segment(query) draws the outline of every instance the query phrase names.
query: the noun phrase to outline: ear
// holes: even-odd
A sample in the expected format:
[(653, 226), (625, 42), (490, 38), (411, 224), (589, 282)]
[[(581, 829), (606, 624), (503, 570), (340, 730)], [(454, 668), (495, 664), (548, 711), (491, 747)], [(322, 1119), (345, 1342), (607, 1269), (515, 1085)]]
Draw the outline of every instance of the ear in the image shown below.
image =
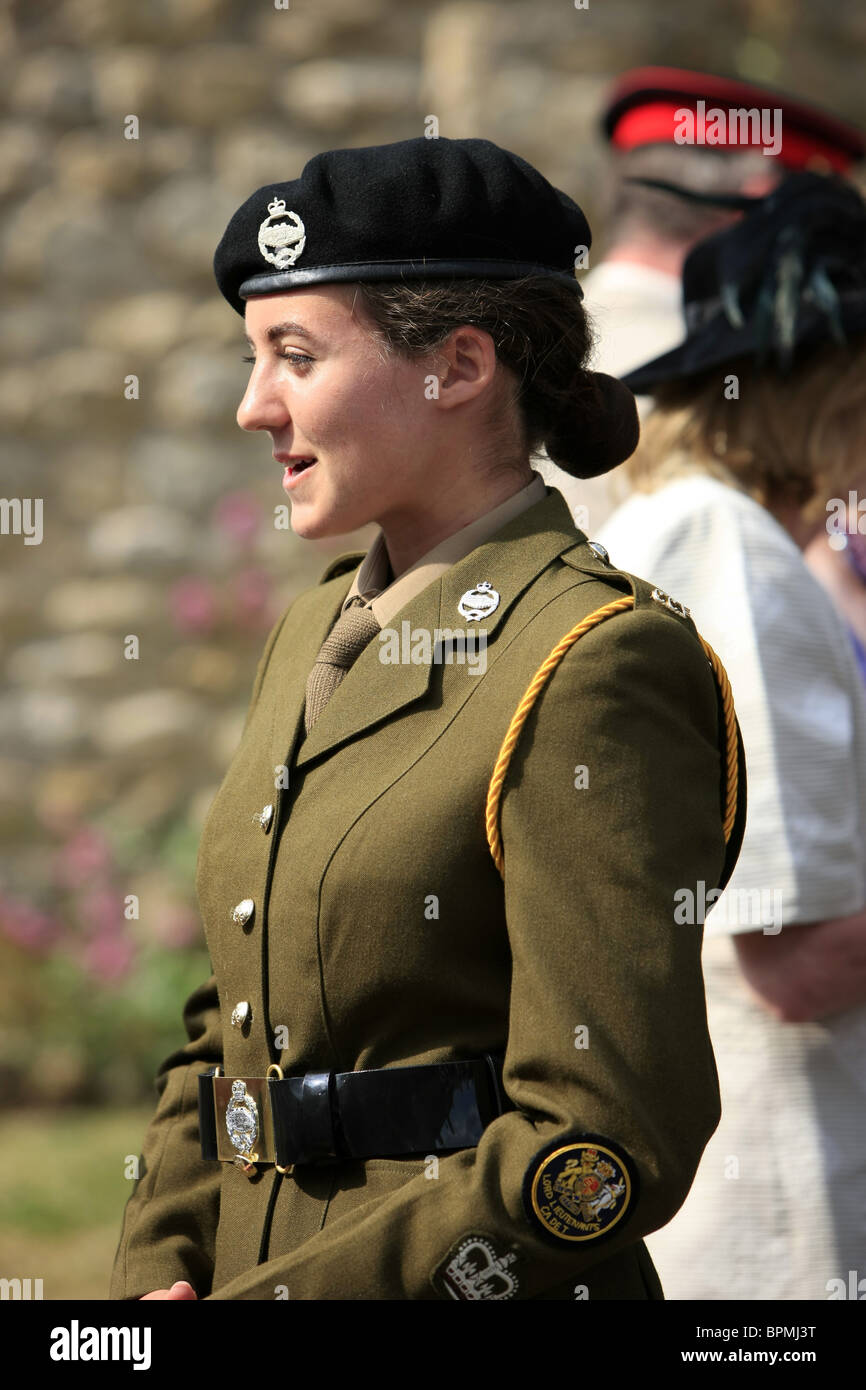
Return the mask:
[(496, 373), (497, 359), (493, 339), (489, 333), (473, 325), (463, 325), (454, 330), (433, 355), (433, 366), (439, 381), (437, 403), (440, 409), (452, 409), (481, 397), (491, 387)]

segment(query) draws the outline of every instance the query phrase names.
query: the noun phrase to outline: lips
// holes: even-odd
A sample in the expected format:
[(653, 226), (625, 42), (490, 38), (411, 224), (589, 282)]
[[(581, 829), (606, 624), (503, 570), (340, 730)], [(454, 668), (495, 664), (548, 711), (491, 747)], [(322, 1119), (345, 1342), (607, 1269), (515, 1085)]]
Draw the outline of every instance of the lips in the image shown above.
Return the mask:
[(299, 456), (281, 452), (274, 452), (274, 458), (285, 465), (287, 478), (295, 478), (318, 462), (316, 456)]
[(290, 477), (296, 477), (302, 472), (311, 467), (318, 461), (314, 458), (295, 458), (289, 460), (288, 468)]

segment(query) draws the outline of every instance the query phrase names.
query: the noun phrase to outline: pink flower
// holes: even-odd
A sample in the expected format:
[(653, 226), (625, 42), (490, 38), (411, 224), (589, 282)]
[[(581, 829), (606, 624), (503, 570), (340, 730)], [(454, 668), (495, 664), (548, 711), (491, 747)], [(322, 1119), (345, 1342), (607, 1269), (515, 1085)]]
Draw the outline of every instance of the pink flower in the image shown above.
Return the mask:
[(39, 952), (49, 950), (62, 934), (63, 928), (59, 920), (29, 904), (9, 898), (5, 898), (0, 901), (0, 926), (7, 938), (26, 949)]
[(214, 627), (217, 616), (217, 603), (213, 588), (208, 582), (197, 578), (187, 578), (177, 582), (171, 589), (170, 600), (171, 615), (175, 624), (180, 630), (192, 633), (199, 633), (209, 631)]
[(244, 548), (251, 542), (260, 526), (262, 510), (257, 500), (244, 492), (237, 492), (223, 497), (218, 504), (214, 514), (216, 525)]
[(78, 919), (88, 936), (103, 935), (120, 932), (125, 924), (123, 912), (124, 904), (121, 895), (108, 887), (96, 886), (82, 895), (76, 905)]
[(250, 625), (269, 627), (272, 620), (271, 609), (271, 599), (273, 586), (270, 574), (259, 568), (247, 568), (236, 574), (234, 584), (234, 609), (236, 622), (243, 627)]
[(88, 943), (82, 955), (82, 962), (86, 970), (95, 978), (106, 983), (118, 981), (128, 974), (134, 958), (135, 950), (132, 942), (127, 938), (112, 932), (99, 934)]
[(57, 877), (64, 886), (75, 889), (107, 871), (112, 861), (111, 847), (103, 832), (91, 826), (83, 826), (58, 851), (56, 862)]

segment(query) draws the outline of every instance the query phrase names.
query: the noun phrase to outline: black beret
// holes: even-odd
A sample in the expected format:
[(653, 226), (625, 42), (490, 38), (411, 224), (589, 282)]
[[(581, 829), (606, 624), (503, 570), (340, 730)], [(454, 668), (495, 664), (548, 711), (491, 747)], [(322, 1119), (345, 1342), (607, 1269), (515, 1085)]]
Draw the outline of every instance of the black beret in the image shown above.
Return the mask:
[(384, 145), (332, 150), (312, 157), (296, 180), (265, 185), (249, 197), (231, 218), (214, 256), (214, 272), (221, 293), (242, 317), (246, 298), (327, 282), (457, 277), (510, 279), (532, 274), (567, 279), (581, 295), (574, 273), (576, 248), (591, 246), (590, 228), (580, 207), (520, 157), (485, 139), (416, 138)]

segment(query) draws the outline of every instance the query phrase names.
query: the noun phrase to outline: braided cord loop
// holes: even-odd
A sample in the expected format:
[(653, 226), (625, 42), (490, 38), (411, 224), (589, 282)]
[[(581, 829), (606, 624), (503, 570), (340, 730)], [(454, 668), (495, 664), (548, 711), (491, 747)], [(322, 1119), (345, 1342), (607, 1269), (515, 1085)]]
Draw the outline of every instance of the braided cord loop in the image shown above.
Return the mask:
[[(567, 652), (582, 636), (610, 617), (634, 607), (634, 595), (626, 595), (603, 606), (591, 613), (562, 637), (533, 676), (513, 715), (499, 751), (488, 788), (485, 817), (488, 846), (500, 876), (504, 878), (504, 858), (499, 823), (499, 808), (502, 789), (518, 739), (535, 701), (549, 678)], [(722, 663), (708, 643), (698, 634), (701, 645), (718, 685), (722, 701), (726, 741), (726, 799), (723, 825), (725, 844), (729, 840), (736, 814), (738, 783), (737, 736), (732, 690)]]
[(711, 666), (719, 688), (722, 702), (726, 739), (726, 801), (723, 825), (725, 843), (728, 843), (736, 816), (738, 796), (738, 766), (736, 721), (732, 689), (722, 662), (710, 645), (698, 634), (703, 649)]

